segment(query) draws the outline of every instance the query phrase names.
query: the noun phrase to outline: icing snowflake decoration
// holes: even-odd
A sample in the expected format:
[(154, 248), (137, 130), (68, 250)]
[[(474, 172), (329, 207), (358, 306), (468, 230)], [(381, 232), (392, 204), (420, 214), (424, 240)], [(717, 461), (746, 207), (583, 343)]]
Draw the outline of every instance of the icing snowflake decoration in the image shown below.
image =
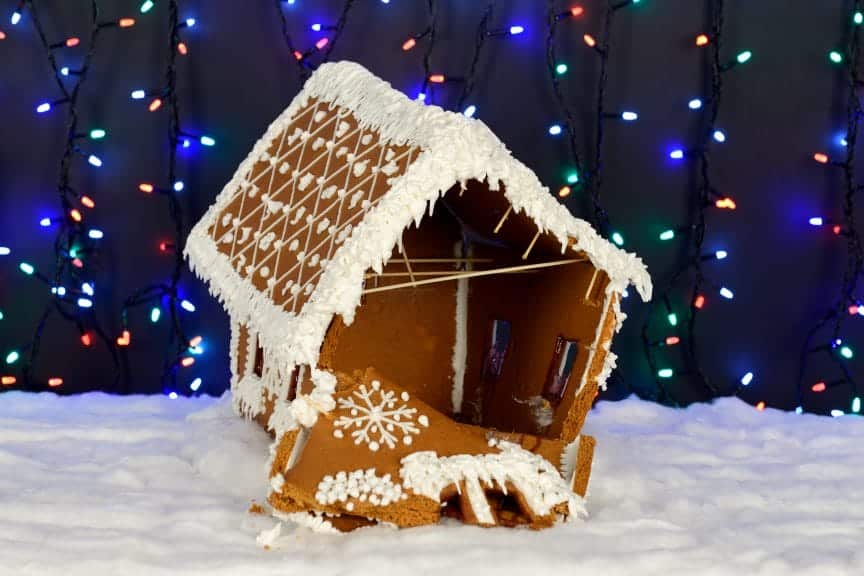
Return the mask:
[[(362, 385), (347, 398), (339, 398), (338, 403), (339, 408), (348, 411), (347, 415), (340, 416), (334, 423), (333, 437), (344, 438), (344, 431), (349, 431), (356, 444), (365, 443), (372, 452), (378, 451), (383, 444), (393, 450), (399, 441), (399, 435), (403, 444), (410, 445), (413, 440), (412, 435), (417, 435), (421, 432), (414, 420), (418, 409), (408, 407), (409, 394), (403, 391), (398, 398), (395, 392), (382, 389), (380, 381), (375, 380), (371, 382), (372, 390)], [(428, 416), (420, 415), (416, 419), (416, 423), (424, 427), (429, 427)], [(397, 406), (398, 399), (403, 402)]]

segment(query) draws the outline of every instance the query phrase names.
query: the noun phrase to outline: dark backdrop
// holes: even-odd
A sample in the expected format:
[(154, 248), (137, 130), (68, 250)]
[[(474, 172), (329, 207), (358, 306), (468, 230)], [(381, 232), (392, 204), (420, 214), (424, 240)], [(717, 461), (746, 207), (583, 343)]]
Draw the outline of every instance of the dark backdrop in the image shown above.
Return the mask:
[[(739, 49), (753, 49), (754, 60), (729, 75), (720, 120), (730, 139), (714, 153), (715, 180), (738, 201), (738, 211), (711, 213), (707, 248), (729, 250), (730, 258), (716, 266), (714, 276), (736, 292), (734, 302), (714, 298), (703, 313), (700, 335), (705, 366), (717, 382), (732, 384), (749, 369), (757, 375), (742, 397), (787, 409), (794, 407), (799, 351), (809, 326), (835, 297), (844, 262), (841, 244), (806, 225), (810, 214), (834, 212), (840, 200), (838, 183), (810, 159), (816, 149), (838, 152), (834, 137), (843, 127), (839, 73), (827, 63), (827, 51), (837, 45), (847, 18), (847, 3), (797, 0), (727, 1), (729, 58)], [(701, 56), (692, 38), (704, 29), (703, 3), (695, 0), (651, 0), (621, 13), (616, 23), (609, 89), (610, 104), (639, 111), (639, 122), (609, 126), (604, 201), (627, 246), (644, 257), (656, 281), (670, 272), (676, 251), (656, 241), (659, 231), (686, 218), (688, 170), (666, 160), (671, 145), (686, 141), (693, 117), (685, 104), (701, 87)], [(97, 146), (106, 164), (99, 171), (78, 163), (72, 179), (98, 201), (89, 222), (106, 230), (96, 311), (117, 334), (119, 304), (133, 289), (168, 275), (170, 263), (155, 247), (171, 231), (166, 201), (137, 192), (137, 182), (161, 178), (167, 158), (167, 117), (129, 99), (131, 89), (160, 85), (166, 40), (168, 2), (158, 2), (151, 14), (137, 14), (138, 1), (105, 2), (106, 16), (135, 15), (136, 27), (103, 35), (82, 100), (85, 124), (105, 126), (110, 138)], [(186, 34), (190, 55), (181, 59), (181, 104), (187, 129), (211, 132), (219, 142), (214, 149), (183, 151), (180, 172), (187, 185), (182, 198), (193, 220), (203, 212), (263, 131), (300, 89), (295, 66), (283, 41), (274, 1), (182, 1), (181, 15), (198, 17), (198, 26)], [(0, 350), (26, 343), (48, 295), (47, 288), (17, 271), (17, 261), (26, 259), (45, 269), (51, 265), (53, 231), (38, 228), (38, 218), (58, 212), (54, 186), (63, 139), (62, 114), (35, 115), (35, 103), (56, 96), (50, 72), (28, 17), (12, 28), (4, 16), (0, 26), (9, 36), (0, 43), (0, 241), (14, 249), (12, 257), (0, 258)], [(558, 119), (545, 69), (545, 1), (500, 0), (495, 25), (523, 24), (528, 31), (519, 37), (492, 41), (482, 59), (473, 102), (481, 119), (552, 188), (558, 187), (567, 156), (563, 140), (548, 137), (546, 127)], [(421, 50), (403, 54), (400, 43), (425, 27), (425, 2), (418, 0), (359, 0), (332, 57), (359, 61), (398, 88), (415, 93), (422, 79)], [(110, 387), (110, 363), (104, 349), (84, 350), (73, 327), (57, 322), (48, 325), (38, 376), (63, 375), (68, 392)], [(203, 376), (205, 392), (220, 393), (228, 383), (227, 317), (196, 280), (189, 278), (182, 285), (199, 310), (188, 319), (206, 339), (206, 352), (185, 379)], [(564, 80), (570, 98), (578, 104), (585, 141), (590, 132), (597, 59), (581, 42), (582, 33), (598, 31), (599, 0), (584, 0), (588, 18), (562, 24), (561, 50), (571, 70)], [(436, 70), (459, 75), (468, 67), (475, 29), (485, 1), (441, 1), (441, 38), (432, 60)], [(167, 324), (151, 325), (143, 308), (132, 317), (131, 392), (158, 392)], [(637, 337), (647, 307), (632, 297), (623, 306), (630, 317), (615, 344), (623, 379), (637, 389), (653, 385)], [(53, 0), (41, 2), (51, 36), (86, 35), (87, 1)], [(342, 2), (299, 0), (285, 9), (298, 42), (307, 47), (318, 37), (305, 28), (314, 21), (334, 22)], [(588, 214), (578, 193), (567, 204), (578, 215)], [(72, 50), (61, 58), (72, 66), (82, 55)], [(443, 92), (441, 103), (453, 105), (456, 95)]]

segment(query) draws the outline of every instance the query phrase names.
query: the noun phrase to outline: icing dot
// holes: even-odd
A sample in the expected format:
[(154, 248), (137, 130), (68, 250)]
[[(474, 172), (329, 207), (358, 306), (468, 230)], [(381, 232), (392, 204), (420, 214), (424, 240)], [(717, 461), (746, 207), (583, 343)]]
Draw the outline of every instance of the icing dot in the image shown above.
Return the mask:
[(403, 401), (409, 401), (410, 397), (410, 395), (405, 391), (403, 391), (400, 396)]
[(418, 423), (425, 427), (429, 427), (429, 420), (427, 416), (425, 415), (420, 415), (418, 418)]
[(411, 445), (413, 441), (412, 437), (408, 435), (404, 436), (403, 437), (403, 443), (406, 445)]
[(338, 429), (335, 429), (333, 432), (333, 436), (340, 439), (344, 438), (344, 434), (342, 430)]
[(380, 446), (378, 443), (379, 442), (371, 441), (368, 446), (371, 451), (375, 452), (379, 450)]

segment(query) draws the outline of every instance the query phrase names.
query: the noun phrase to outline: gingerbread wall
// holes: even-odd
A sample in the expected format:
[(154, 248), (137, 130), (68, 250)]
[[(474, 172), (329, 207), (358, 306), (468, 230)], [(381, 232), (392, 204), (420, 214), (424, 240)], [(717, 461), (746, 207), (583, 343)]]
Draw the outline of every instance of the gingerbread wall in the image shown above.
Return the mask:
[[(353, 323), (347, 327), (338, 316), (333, 321), (322, 349), (320, 363), (322, 367), (346, 373), (373, 367), (385, 377), (392, 380), (443, 414), (452, 414), (451, 395), (453, 372), (451, 362), (455, 340), (456, 281), (413, 287), (366, 295), (356, 311)], [(440, 206), (432, 215), (424, 218), (419, 229), (413, 226), (404, 232), (403, 245), (405, 257), (397, 247), (380, 277), (371, 271), (365, 285), (370, 288), (409, 282), (405, 258), (411, 261), (411, 269), (417, 279), (430, 277), (426, 274), (442, 270), (454, 270), (457, 266), (451, 262), (417, 262), (424, 259), (453, 260), (455, 248), (460, 239), (456, 223)]]
[[(503, 279), (499, 277), (477, 278), (470, 282), (468, 317), (468, 358), (465, 377), (465, 397), (466, 415), (470, 421), (502, 430), (541, 434), (547, 431), (547, 426), (537, 425), (538, 417), (555, 420), (569, 408), (587, 368), (590, 354), (604, 310), (606, 275), (600, 271), (595, 278), (595, 268), (586, 261), (532, 273), (512, 274)], [(550, 402), (542, 398), (555, 352), (556, 340), (559, 336), (577, 342), (578, 349), (561, 400)], [(484, 378), (483, 365), (491, 344), (492, 322), (497, 319), (510, 322), (510, 336), (499, 378)]]

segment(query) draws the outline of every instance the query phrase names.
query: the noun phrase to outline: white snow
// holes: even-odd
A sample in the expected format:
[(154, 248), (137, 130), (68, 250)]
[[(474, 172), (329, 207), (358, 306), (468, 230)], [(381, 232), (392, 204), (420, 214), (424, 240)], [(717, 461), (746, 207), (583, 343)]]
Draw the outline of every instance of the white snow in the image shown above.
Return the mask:
[[(378, 526), (346, 535), (319, 534), (286, 522), (277, 533), (277, 519), (246, 513), (251, 501), (265, 498), (269, 438), (255, 425), (233, 415), (230, 399), (139, 397), (25, 395), (15, 392), (0, 395), (0, 574), (29, 575), (187, 574), (226, 575), (435, 574), (594, 575), (737, 575), (851, 575), (864, 573), (864, 484), (860, 474), (864, 445), (864, 419), (847, 417), (837, 419), (757, 410), (732, 398), (677, 411), (634, 400), (601, 404), (590, 415), (584, 432), (597, 436), (598, 446), (587, 506), (589, 519), (540, 532), (469, 527), (454, 523), (403, 531)], [(270, 551), (260, 548), (255, 539), (266, 530), (260, 541), (270, 543)]]

